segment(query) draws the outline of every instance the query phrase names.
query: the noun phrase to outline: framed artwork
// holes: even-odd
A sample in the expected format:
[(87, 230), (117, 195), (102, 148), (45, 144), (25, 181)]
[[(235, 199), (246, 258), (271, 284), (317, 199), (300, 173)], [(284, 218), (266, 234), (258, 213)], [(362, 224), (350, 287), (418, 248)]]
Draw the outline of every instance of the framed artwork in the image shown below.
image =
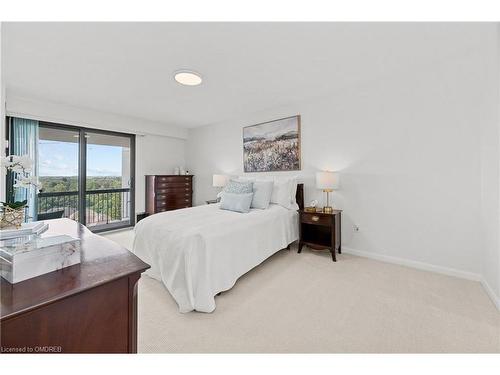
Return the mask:
[(289, 171), (300, 170), (301, 166), (300, 143), (300, 115), (285, 118), (249, 126), (243, 128), (243, 156), (244, 172), (258, 172)]

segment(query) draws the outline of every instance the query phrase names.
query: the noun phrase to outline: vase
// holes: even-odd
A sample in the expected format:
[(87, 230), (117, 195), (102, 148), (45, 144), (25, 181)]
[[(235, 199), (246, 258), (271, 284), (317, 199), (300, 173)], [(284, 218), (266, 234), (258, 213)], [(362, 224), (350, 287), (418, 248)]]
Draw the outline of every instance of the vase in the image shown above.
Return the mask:
[(24, 221), (25, 213), (25, 206), (13, 209), (7, 206), (3, 206), (3, 211), (0, 217), (0, 229), (14, 228), (19, 229)]

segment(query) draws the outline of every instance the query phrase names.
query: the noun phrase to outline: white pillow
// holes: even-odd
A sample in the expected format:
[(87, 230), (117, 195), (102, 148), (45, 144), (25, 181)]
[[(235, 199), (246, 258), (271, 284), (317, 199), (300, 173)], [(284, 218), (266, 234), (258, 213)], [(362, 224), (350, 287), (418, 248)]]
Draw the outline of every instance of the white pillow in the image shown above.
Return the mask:
[(292, 209), (298, 210), (299, 209), (298, 205), (296, 201), (297, 186), (298, 180), (298, 176), (293, 176), (288, 178), (290, 186), (290, 190), (291, 208)]
[(297, 188), (298, 182), (296, 177), (293, 177), (291, 181), (291, 209), (295, 210), (299, 210), (299, 207), (296, 198)]
[(253, 182), (253, 197), (251, 205), (252, 208), (267, 209), (270, 203), (271, 198), (273, 190), (273, 181), (262, 181), (256, 180), (258, 181)]
[(288, 209), (292, 209), (296, 210), (299, 208), (296, 202), (295, 195), (296, 194), (297, 182), (295, 177), (291, 178), (279, 178), (275, 179), (273, 189), (273, 193), (271, 198), (271, 202), (282, 206)]
[(270, 202), (276, 204), (280, 205), (288, 209), (298, 210), (299, 208), (296, 202), (297, 180), (298, 176), (284, 177), (274, 177), (270, 176), (266, 178), (258, 178), (242, 176), (238, 176), (237, 180), (244, 181), (273, 181), (273, 189)]
[(277, 204), (289, 209), (290, 203), (290, 187), (288, 181), (274, 181), (273, 189), (271, 199), (271, 203)]

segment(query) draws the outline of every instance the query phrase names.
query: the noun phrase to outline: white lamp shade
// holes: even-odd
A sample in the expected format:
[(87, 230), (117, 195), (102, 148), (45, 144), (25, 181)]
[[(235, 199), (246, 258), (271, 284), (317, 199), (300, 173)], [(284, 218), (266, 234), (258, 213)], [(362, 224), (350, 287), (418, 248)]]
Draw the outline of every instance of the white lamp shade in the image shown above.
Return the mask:
[(338, 189), (339, 185), (339, 177), (338, 173), (327, 171), (316, 172), (316, 187), (319, 189), (329, 190), (333, 190)]
[(226, 185), (227, 181), (227, 176), (223, 175), (215, 174), (213, 176), (213, 187), (223, 187)]

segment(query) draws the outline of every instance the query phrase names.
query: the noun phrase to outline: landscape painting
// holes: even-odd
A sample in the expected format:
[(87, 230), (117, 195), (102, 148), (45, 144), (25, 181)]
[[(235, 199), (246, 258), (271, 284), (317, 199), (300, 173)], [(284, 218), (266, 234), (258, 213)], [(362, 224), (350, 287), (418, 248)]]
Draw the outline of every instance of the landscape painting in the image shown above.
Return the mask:
[(300, 170), (300, 115), (290, 117), (250, 126), (243, 128), (244, 172), (250, 172), (292, 171), (295, 170)]

